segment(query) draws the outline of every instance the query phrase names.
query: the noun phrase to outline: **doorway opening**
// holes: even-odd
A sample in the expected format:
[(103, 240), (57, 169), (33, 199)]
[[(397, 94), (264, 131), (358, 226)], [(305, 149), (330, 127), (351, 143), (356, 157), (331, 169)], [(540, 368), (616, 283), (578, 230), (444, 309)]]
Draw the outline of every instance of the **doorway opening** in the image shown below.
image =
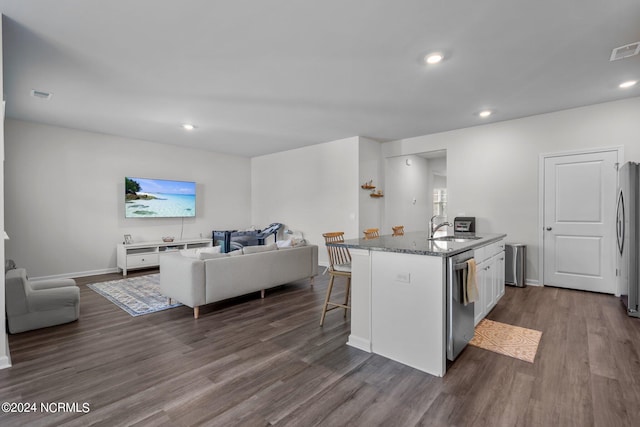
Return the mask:
[(385, 165), (385, 190), (384, 229), (389, 230), (396, 225), (404, 225), (405, 231), (422, 231), (427, 230), (429, 219), (434, 215), (440, 215), (445, 222), (447, 215), (447, 163), (446, 150), (433, 151), (386, 158)]

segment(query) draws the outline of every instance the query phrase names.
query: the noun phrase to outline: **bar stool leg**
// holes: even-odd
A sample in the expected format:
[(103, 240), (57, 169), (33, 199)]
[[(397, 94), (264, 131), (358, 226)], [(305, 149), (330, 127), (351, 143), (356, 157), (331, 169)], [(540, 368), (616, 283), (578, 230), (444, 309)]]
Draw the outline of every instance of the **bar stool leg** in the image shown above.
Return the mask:
[(328, 287), (324, 305), (320, 323), (320, 326), (323, 326), (324, 320), (326, 315), (328, 304), (332, 290), (335, 276), (331, 274), (330, 275), (330, 279)]
[[(344, 305), (347, 306), (349, 306), (350, 291), (351, 281), (351, 277), (347, 277), (346, 292), (345, 302)], [(346, 320), (347, 314), (347, 309), (345, 306), (344, 312), (344, 317)]]

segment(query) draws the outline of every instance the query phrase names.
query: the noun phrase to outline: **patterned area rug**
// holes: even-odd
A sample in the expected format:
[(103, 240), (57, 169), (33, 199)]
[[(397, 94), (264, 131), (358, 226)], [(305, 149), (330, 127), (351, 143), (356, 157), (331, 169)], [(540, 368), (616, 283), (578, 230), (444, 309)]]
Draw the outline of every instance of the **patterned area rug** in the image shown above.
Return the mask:
[(91, 289), (103, 296), (131, 315), (132, 316), (138, 316), (152, 313), (183, 305), (179, 303), (168, 305), (168, 297), (164, 296), (160, 293), (160, 274), (153, 274), (151, 275), (141, 276), (113, 281), (97, 283), (88, 285)]
[(524, 328), (484, 319), (476, 326), (474, 338), (470, 342), (471, 345), (532, 363), (534, 362), (539, 342), (543, 332)]

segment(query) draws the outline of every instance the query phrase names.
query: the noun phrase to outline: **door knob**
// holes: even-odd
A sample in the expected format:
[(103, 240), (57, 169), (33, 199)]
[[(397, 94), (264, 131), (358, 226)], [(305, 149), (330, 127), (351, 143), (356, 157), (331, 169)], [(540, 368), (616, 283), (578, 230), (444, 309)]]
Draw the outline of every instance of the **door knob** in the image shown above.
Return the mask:
[(546, 227), (547, 232), (548, 231), (551, 231), (552, 229), (552, 227)]

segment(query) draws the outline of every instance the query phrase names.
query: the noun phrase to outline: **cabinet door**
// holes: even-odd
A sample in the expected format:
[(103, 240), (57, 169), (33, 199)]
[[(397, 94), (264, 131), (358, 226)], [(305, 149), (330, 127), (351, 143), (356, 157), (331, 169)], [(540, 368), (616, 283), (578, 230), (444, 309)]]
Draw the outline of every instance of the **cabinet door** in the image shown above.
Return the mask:
[(505, 252), (500, 252), (497, 256), (496, 271), (497, 275), (496, 284), (496, 303), (501, 299), (505, 292)]
[(474, 324), (476, 325), (485, 317), (486, 313), (486, 297), (487, 299), (486, 285), (487, 269), (486, 271), (487, 261), (477, 264), (477, 273), (476, 278), (478, 290), (478, 298), (474, 305)]
[(494, 288), (495, 284), (495, 280), (494, 278), (496, 269), (495, 266), (495, 257), (491, 257), (486, 263), (485, 281), (485, 291), (486, 299), (484, 300), (485, 304), (485, 317), (495, 305), (496, 301), (496, 293)]

